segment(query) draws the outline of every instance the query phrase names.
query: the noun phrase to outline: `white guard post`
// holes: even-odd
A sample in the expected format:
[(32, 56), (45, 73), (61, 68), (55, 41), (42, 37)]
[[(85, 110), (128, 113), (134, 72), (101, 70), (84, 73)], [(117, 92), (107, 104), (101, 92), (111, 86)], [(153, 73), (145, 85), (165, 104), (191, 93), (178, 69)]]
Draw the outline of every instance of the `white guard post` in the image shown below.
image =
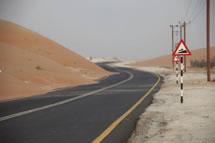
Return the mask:
[(174, 56), (180, 56), (180, 86), (181, 98), (180, 100), (182, 104), (183, 102), (183, 86), (184, 88), (183, 84), (183, 80), (184, 64), (184, 56), (191, 56), (191, 52), (189, 50), (187, 46), (183, 40), (182, 38), (179, 43), (176, 47), (173, 53), (171, 54)]
[(180, 83), (178, 82), (179, 80), (179, 75), (178, 77), (179, 72), (179, 68), (178, 61), (176, 61), (175, 71), (176, 73), (176, 84)]
[(180, 70), (181, 74), (180, 72), (180, 87), (181, 95), (181, 99), (180, 100), (182, 104), (183, 102), (183, 78), (184, 64), (184, 60), (182, 55), (180, 58), (180, 68), (181, 66)]

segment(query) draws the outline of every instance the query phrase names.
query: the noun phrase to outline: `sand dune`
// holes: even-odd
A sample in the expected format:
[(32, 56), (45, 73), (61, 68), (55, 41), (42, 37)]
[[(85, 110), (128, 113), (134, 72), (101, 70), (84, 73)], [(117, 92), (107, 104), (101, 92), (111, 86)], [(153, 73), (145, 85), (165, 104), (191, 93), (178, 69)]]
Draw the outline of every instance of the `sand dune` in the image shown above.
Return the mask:
[(10, 45), (24, 49), (28, 51), (33, 52), (39, 55), (44, 56), (53, 60), (63, 65), (81, 68), (85, 68), (89, 70), (95, 71), (105, 72), (102, 69), (89, 62), (77, 54), (68, 49), (67, 49), (53, 41), (50, 40), (40, 35), (25, 28), (12, 23), (6, 21), (0, 20), (0, 41), (9, 45)]
[[(172, 56), (170, 55), (164, 55), (166, 56), (162, 56), (157, 58), (147, 60), (143, 60), (135, 62), (133, 65), (140, 66), (144, 66), (148, 67), (150, 66), (167, 67), (171, 67), (172, 65), (172, 61), (171, 63)], [(187, 57), (187, 66), (190, 66), (190, 61), (193, 60), (199, 60), (206, 59), (206, 49), (204, 48), (200, 48), (202, 49), (192, 50), (191, 49), (192, 56)], [(215, 48), (211, 48), (211, 58), (215, 57)]]
[(29, 96), (47, 92), (53, 89), (66, 86), (73, 86), (83, 84), (91, 83), (97, 80), (111, 74), (94, 64), (88, 61), (77, 54), (50, 40), (38, 34), (19, 26), (12, 23), (1, 20), (0, 23), (0, 71), (0, 81), (1, 79), (0, 88), (0, 100), (10, 99), (17, 98), (25, 96)]

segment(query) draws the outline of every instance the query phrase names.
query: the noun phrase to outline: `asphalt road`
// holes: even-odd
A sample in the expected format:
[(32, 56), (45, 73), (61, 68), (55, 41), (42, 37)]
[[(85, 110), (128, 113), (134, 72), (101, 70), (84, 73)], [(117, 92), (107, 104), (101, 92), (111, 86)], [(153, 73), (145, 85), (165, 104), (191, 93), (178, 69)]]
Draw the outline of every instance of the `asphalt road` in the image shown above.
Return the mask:
[[(0, 103), (0, 142), (3, 143), (75, 143), (102, 142), (115, 143), (126, 142), (131, 133), (134, 128), (139, 115), (151, 102), (153, 93), (159, 90), (160, 82), (158, 82), (160, 78), (154, 74), (127, 68), (117, 68), (120, 73), (109, 77), (106, 79), (101, 81), (97, 84), (88, 85), (71, 88), (60, 89), (46, 94), (23, 99), (22, 99)], [(112, 68), (108, 68), (109, 70), (113, 70)]]

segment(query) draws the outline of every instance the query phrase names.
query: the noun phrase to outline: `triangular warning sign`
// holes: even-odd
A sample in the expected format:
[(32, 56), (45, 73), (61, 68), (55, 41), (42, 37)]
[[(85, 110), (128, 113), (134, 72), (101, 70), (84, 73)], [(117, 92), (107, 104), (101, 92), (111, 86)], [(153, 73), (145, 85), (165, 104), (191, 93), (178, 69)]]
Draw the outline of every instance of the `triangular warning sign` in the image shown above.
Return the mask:
[(181, 59), (177, 56), (174, 56), (174, 62), (179, 62), (180, 60)]
[(181, 40), (177, 46), (174, 52), (173, 51), (173, 56), (190, 56), (191, 54), (191, 53), (186, 45), (182, 39)]

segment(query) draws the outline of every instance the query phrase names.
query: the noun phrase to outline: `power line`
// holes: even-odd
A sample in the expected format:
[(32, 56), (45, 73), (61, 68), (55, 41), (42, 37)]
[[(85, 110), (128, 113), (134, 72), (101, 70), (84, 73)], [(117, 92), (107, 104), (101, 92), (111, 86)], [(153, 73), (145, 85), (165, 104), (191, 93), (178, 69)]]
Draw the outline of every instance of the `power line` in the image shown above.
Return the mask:
[(190, 22), (192, 22), (196, 20), (204, 9), (206, 4), (204, 1), (202, 1), (200, 9), (196, 14), (196, 15), (193, 16), (193, 18), (191, 18)]
[(184, 19), (185, 21), (188, 15), (189, 9), (191, 8), (192, 2), (194, 0), (190, 0), (187, 8), (185, 14)]
[(195, 0), (195, 2), (193, 2), (190, 8), (191, 9), (192, 9), (188, 15), (187, 19), (189, 19), (187, 20), (191, 19), (191, 16), (192, 18), (195, 13), (197, 9), (199, 4), (200, 4), (201, 0), (200, 1), (198, 0), (199, 1)]
[[(196, 3), (193, 3), (193, 7), (190, 8), (194, 8), (193, 9), (190, 14), (189, 16), (188, 14), (188, 20), (194, 19), (192, 18), (196, 15), (196, 11), (198, 14), (198, 11), (200, 8), (202, 4), (203, 0), (197, 0), (199, 1), (196, 0)], [(199, 8), (199, 6), (200, 6), (200, 7)]]

